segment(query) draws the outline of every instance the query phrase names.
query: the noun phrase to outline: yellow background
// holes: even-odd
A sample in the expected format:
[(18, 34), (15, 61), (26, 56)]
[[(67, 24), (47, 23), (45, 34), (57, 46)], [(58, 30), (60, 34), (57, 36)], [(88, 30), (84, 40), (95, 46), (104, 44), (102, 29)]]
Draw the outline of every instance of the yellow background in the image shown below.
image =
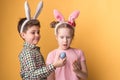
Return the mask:
[[(80, 10), (80, 15), (76, 20), (77, 25), (76, 28), (75, 37), (73, 41), (72, 46), (83, 50), (85, 54), (86, 57), (89, 74), (88, 80), (120, 80), (120, 1), (118, 0), (43, 0), (44, 4), (44, 7), (38, 19), (40, 20), (41, 24), (41, 39), (38, 45), (41, 46), (41, 52), (42, 52), (45, 59), (46, 59), (48, 52), (52, 50), (57, 47), (57, 43), (55, 38), (54, 35), (54, 30), (49, 27), (49, 23), (54, 19), (52, 10), (55, 8), (62, 12), (66, 19), (67, 19), (69, 15), (72, 11), (76, 9)], [(21, 80), (19, 73), (20, 68), (19, 64), (18, 55), (22, 47), (23, 42), (19, 35), (17, 31), (17, 22), (20, 18), (25, 16), (24, 14), (24, 10), (23, 5), (25, 0), (0, 0), (0, 80)], [(35, 11), (35, 9), (39, 0), (28, 0), (29, 3), (31, 8), (31, 14), (33, 15)]]

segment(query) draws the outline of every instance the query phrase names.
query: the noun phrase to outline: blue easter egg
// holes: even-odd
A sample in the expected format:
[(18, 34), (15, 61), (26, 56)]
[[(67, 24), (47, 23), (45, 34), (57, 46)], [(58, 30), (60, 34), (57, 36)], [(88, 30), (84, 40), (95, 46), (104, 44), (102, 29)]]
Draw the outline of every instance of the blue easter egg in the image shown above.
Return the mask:
[(66, 57), (66, 53), (65, 52), (61, 52), (63, 53), (60, 53), (60, 58), (62, 59)]

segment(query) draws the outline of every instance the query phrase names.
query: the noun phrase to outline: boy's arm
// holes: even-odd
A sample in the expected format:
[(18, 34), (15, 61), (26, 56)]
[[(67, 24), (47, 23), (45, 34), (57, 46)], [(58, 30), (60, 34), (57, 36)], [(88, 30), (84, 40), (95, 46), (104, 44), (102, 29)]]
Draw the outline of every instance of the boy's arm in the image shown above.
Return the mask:
[(47, 80), (55, 80), (55, 71), (51, 73), (47, 78)]
[(26, 52), (26, 55), (24, 56), (24, 60), (27, 67), (29, 71), (29, 75), (30, 73), (31, 77), (36, 78), (38, 76), (42, 77), (40, 78), (45, 78), (49, 75), (51, 75), (49, 74), (55, 70), (55, 67), (51, 64), (47, 66), (42, 67), (42, 64), (41, 67), (42, 68), (36, 69), (36, 64), (34, 63), (36, 63), (34, 58), (32, 54), (31, 53), (33, 52), (29, 53), (31, 52)]
[[(47, 65), (53, 63), (54, 62), (54, 58), (55, 58), (53, 54), (51, 53), (49, 53), (47, 57), (46, 62)], [(47, 78), (47, 80), (55, 80), (55, 71), (51, 73)]]

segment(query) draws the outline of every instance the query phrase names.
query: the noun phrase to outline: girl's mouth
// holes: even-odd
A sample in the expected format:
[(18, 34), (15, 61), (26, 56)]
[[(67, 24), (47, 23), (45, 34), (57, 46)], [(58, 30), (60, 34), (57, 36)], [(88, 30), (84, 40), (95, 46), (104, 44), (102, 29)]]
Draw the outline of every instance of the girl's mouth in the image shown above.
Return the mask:
[(67, 46), (67, 44), (63, 44), (63, 46)]

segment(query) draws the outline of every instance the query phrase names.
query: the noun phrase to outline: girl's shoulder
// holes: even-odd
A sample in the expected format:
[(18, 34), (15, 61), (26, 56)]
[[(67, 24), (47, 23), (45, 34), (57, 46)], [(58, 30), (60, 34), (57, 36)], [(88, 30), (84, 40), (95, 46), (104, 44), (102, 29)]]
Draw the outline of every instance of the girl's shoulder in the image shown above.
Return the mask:
[(55, 55), (57, 51), (57, 49), (55, 49), (53, 50), (48, 53), (48, 56)]
[(77, 53), (81, 53), (82, 55), (83, 51), (81, 49), (75, 48), (71, 48), (71, 50), (76, 52)]
[(55, 49), (51, 51), (48, 53), (51, 54), (56, 53), (57, 49)]
[(72, 48), (75, 53), (77, 54), (81, 61), (85, 61), (86, 60), (85, 57), (84, 53), (81, 49), (73, 48)]

